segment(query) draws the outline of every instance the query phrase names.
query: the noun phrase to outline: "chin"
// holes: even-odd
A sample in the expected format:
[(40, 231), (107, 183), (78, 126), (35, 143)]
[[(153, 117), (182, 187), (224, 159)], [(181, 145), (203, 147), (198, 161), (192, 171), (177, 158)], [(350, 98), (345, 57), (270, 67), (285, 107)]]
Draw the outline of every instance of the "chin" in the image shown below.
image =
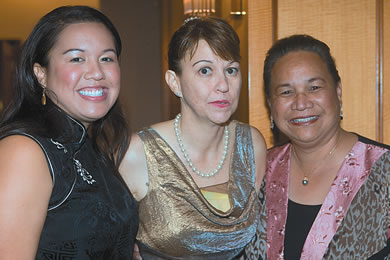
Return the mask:
[(227, 116), (222, 116), (214, 119), (213, 121), (217, 124), (221, 125), (224, 124), (230, 120), (231, 115), (225, 115)]
[(104, 117), (107, 113), (107, 112), (105, 113), (98, 113), (88, 114), (84, 116), (85, 121), (90, 122), (88, 123), (92, 123)]

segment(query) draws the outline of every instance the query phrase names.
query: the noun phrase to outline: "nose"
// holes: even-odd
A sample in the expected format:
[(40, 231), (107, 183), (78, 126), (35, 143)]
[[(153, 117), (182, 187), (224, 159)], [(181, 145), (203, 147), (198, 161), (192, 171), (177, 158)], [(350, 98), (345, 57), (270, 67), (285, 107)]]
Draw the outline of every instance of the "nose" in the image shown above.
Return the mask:
[(229, 81), (227, 76), (223, 73), (220, 75), (219, 75), (217, 83), (217, 91), (222, 92), (224, 93), (229, 91)]
[(85, 79), (89, 80), (92, 79), (98, 81), (104, 79), (105, 76), (103, 71), (101, 67), (102, 65), (98, 62), (92, 61), (87, 63), (87, 70), (85, 74)]
[(295, 95), (295, 99), (293, 103), (293, 109), (301, 111), (306, 109), (312, 107), (313, 104), (310, 98), (307, 94), (308, 93), (298, 93)]

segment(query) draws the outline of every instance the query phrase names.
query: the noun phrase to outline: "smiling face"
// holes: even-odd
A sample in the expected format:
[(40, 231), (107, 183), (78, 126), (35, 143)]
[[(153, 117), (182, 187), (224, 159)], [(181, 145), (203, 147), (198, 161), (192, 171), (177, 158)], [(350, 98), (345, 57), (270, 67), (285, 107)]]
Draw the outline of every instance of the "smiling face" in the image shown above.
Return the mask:
[(341, 95), (341, 87), (340, 83), (336, 86), (325, 64), (316, 53), (305, 51), (295, 51), (287, 54), (279, 59), (274, 65), (271, 76), (270, 93), (269, 103), (272, 116), (278, 128), (293, 141), (301, 143), (320, 142), (325, 139), (326, 135), (332, 136), (339, 127), (339, 122)]
[(103, 24), (91, 22), (68, 25), (60, 34), (55, 44), (49, 53), (49, 63), (47, 68), (43, 68), (38, 64), (34, 64), (34, 72), (41, 84), (49, 90), (46, 92), (50, 99), (68, 114), (74, 118), (80, 121), (86, 126), (90, 123), (105, 116), (116, 101), (118, 97), (120, 88), (120, 71), (118, 59), (113, 38), (110, 32)]
[(179, 76), (172, 71), (167, 71), (167, 81), (172, 90), (175, 94), (182, 93), (182, 112), (183, 116), (190, 114), (191, 116), (200, 117), (216, 124), (226, 123), (237, 108), (242, 79), (241, 79), (240, 64), (237, 62), (224, 60), (215, 54), (205, 40), (200, 40), (192, 58), (188, 53), (181, 62), (181, 72)]

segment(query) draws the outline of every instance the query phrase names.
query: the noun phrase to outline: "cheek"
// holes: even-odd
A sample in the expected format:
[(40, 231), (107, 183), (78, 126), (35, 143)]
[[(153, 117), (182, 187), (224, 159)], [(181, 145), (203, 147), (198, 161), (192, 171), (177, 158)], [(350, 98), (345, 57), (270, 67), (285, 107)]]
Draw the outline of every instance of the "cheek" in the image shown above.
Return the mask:
[(78, 71), (73, 69), (61, 67), (62, 68), (57, 69), (56, 68), (52, 74), (51, 79), (54, 83), (52, 84), (56, 84), (52, 87), (56, 88), (56, 85), (60, 85), (67, 87), (73, 87), (75, 82), (79, 81), (80, 75), (81, 73)]
[(113, 87), (120, 88), (120, 71), (119, 67), (117, 67), (107, 71), (107, 76), (110, 80), (113, 86)]
[(288, 106), (287, 102), (281, 102), (277, 100), (275, 102), (275, 100), (270, 103), (270, 109), (272, 116), (273, 114), (274, 120), (277, 120), (284, 115), (286, 115), (288, 112)]

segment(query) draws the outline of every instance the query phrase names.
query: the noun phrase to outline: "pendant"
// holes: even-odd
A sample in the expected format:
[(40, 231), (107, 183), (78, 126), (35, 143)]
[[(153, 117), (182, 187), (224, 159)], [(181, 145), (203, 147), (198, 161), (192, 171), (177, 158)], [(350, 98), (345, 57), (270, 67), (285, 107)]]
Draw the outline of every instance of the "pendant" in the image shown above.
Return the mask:
[(306, 185), (310, 182), (309, 181), (308, 179), (305, 175), (302, 181), (302, 184), (305, 185)]

